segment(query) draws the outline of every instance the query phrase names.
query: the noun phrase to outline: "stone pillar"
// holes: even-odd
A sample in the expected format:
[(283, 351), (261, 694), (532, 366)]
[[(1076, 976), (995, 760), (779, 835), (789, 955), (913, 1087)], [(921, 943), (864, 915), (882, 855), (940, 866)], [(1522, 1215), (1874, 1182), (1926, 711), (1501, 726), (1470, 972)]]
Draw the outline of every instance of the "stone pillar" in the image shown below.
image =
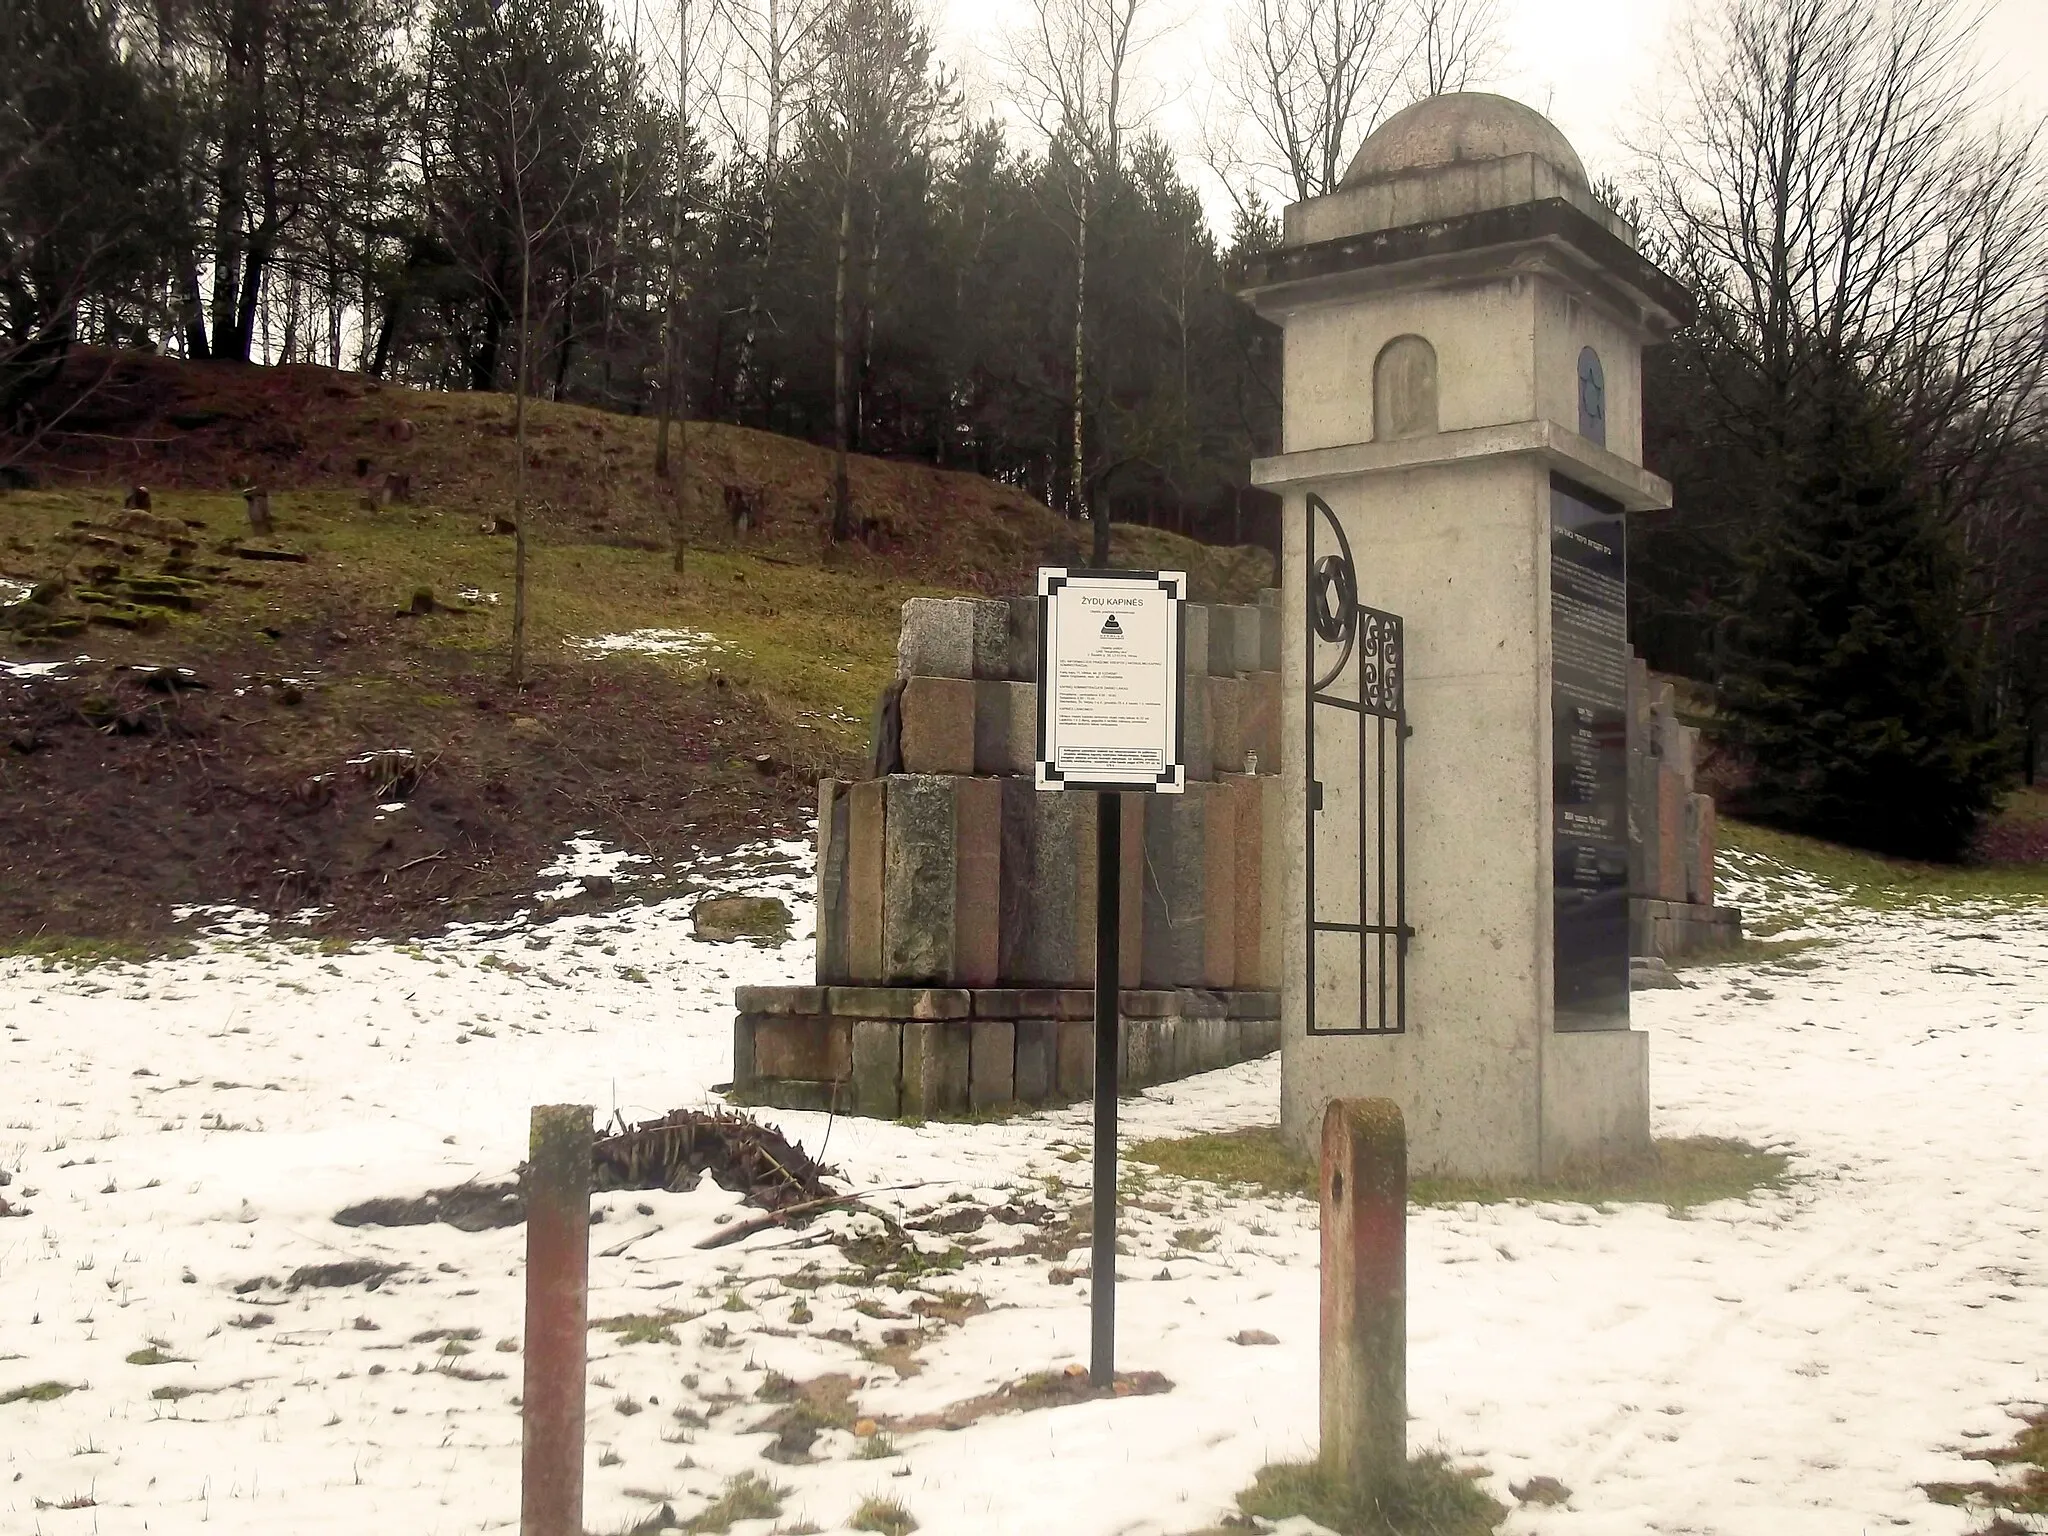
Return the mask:
[[(1369, 137), (1339, 190), (1287, 209), (1279, 246), (1247, 263), (1247, 299), (1284, 331), (1282, 452), (1254, 464), (1253, 480), (1282, 497), (1283, 570), (1278, 599), (1283, 795), (1283, 1133), (1299, 1155), (1311, 1152), (1332, 1099), (1390, 1098), (1402, 1109), (1416, 1171), (1474, 1177), (1534, 1176), (1572, 1163), (1624, 1162), (1648, 1149), (1647, 1037), (1624, 1026), (1558, 1030), (1558, 912), (1604, 920), (1624, 787), (1608, 805), (1609, 726), (1583, 719), (1602, 773), (1582, 818), (1601, 856), (1566, 866), (1581, 882), (1557, 900), (1560, 807), (1588, 788), (1552, 762), (1559, 741), (1590, 750), (1552, 710), (1561, 674), (1607, 657), (1608, 579), (1584, 548), (1611, 554), (1612, 521), (1572, 545), (1569, 501), (1597, 519), (1669, 506), (1669, 486), (1641, 467), (1641, 350), (1686, 321), (1689, 297), (1635, 249), (1632, 229), (1597, 198), (1568, 142), (1537, 112), (1495, 96), (1450, 92), (1397, 112)], [(1338, 548), (1310, 497), (1334, 519), (1354, 557), (1359, 600), (1404, 619), (1407, 740), (1407, 1031), (1371, 1037), (1308, 1036), (1304, 983), (1309, 895), (1299, 882), (1313, 817), (1320, 851), (1358, 833), (1357, 802), (1332, 769), (1328, 807), (1315, 812), (1299, 749), (1309, 725), (1308, 686), (1342, 649), (1311, 634), (1305, 603), (1312, 569)], [(1349, 1013), (1365, 976), (1337, 942), (1317, 955), (1318, 1012)], [(1586, 711), (1622, 713), (1603, 679)]]

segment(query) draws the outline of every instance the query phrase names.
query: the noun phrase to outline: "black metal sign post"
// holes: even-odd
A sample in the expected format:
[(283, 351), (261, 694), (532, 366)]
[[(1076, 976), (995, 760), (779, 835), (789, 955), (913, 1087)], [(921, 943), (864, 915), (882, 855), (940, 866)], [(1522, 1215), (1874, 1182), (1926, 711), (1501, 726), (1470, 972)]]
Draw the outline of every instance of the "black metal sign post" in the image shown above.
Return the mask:
[(1114, 1385), (1116, 1191), (1117, 1187), (1121, 856), (1121, 794), (1107, 789), (1098, 794), (1096, 968), (1094, 1029), (1093, 1198), (1091, 1232), (1091, 1384), (1099, 1388)]
[(1094, 1031), (1090, 1380), (1097, 1389), (1114, 1386), (1117, 1139), (1120, 1040), (1122, 792), (1182, 793), (1186, 783), (1182, 718), (1186, 579), (1181, 572), (1073, 571), (1046, 568), (1039, 571), (1039, 701), (1036, 782), (1039, 790), (1097, 790), (1097, 874)]

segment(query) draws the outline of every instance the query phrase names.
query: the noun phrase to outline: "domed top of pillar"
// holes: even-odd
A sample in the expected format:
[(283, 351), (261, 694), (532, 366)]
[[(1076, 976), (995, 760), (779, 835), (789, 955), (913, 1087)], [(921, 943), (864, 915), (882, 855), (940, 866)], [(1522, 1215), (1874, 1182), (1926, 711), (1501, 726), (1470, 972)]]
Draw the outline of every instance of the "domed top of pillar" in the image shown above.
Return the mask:
[(1348, 189), (1382, 178), (1460, 163), (1483, 162), (1531, 153), (1546, 162), (1579, 188), (1591, 190), (1583, 165), (1567, 139), (1546, 117), (1520, 102), (1489, 93), (1461, 92), (1430, 96), (1397, 112), (1378, 127), (1359, 148), (1340, 185)]

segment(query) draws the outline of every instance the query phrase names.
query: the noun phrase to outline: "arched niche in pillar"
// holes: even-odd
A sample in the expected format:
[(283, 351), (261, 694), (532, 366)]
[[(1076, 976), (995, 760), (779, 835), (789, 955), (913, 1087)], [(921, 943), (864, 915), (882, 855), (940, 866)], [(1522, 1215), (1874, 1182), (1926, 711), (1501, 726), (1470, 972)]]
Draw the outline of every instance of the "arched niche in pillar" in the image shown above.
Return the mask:
[(1422, 336), (1411, 334), (1394, 337), (1381, 350), (1374, 365), (1374, 440), (1389, 440), (1432, 434), (1438, 430), (1437, 359), (1433, 346)]
[(1599, 446), (1606, 447), (1606, 389), (1603, 366), (1594, 348), (1589, 345), (1582, 348), (1578, 361), (1579, 434)]

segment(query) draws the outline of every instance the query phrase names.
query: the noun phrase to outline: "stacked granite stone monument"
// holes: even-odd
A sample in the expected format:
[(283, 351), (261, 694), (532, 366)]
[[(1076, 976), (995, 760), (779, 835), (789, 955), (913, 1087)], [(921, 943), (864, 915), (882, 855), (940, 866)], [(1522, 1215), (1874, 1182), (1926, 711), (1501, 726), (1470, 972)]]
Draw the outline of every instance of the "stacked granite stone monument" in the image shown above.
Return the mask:
[[(1092, 1092), (1096, 795), (1035, 789), (1038, 641), (1036, 600), (915, 600), (905, 604), (896, 687), (876, 726), (875, 776), (820, 784), (816, 973), (813, 985), (738, 989), (733, 1096), (749, 1102), (886, 1117), (941, 1117), (1078, 1100)], [(1123, 1081), (1134, 1090), (1277, 1050), (1281, 956), (1278, 917), (1280, 710), (1277, 593), (1255, 605), (1190, 605), (1187, 611), (1186, 794), (1125, 796), (1120, 1045)]]
[(1715, 801), (1695, 788), (1701, 732), (1678, 721), (1672, 683), (1652, 683), (1645, 663), (1631, 659), (1627, 737), (1630, 840), (1630, 955), (1671, 960), (1740, 943), (1740, 910), (1714, 904), (1716, 828)]

